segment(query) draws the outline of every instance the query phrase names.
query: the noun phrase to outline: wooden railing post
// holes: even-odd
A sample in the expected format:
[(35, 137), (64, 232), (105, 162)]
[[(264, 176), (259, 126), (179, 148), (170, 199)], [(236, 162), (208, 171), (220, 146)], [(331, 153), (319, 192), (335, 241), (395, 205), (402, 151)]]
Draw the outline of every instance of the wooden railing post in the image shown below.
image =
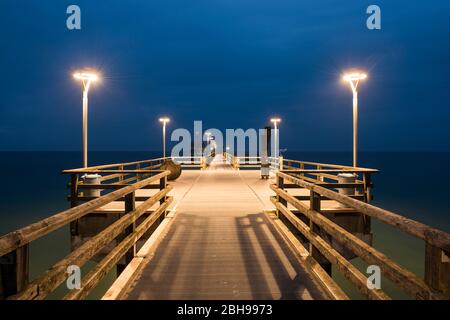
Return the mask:
[(450, 253), (428, 243), (426, 243), (425, 252), (425, 274), (424, 278), (426, 283), (431, 288), (445, 295), (447, 299), (450, 299)]
[[(139, 173), (137, 173), (136, 177), (136, 181), (140, 181), (141, 177), (141, 174)], [(141, 169), (141, 165), (139, 163), (136, 165), (136, 169), (139, 170)]]
[[(301, 162), (300, 165), (300, 170), (304, 170), (305, 166), (303, 162)], [(300, 177), (304, 177), (305, 176), (303, 172), (301, 175), (300, 173)]]
[(70, 190), (71, 202), (70, 200), (71, 207), (76, 207), (78, 204), (77, 198), (78, 196), (78, 183), (79, 177), (78, 179), (78, 174), (71, 174), (70, 177)]
[[(314, 247), (310, 241), (309, 250), (310, 254), (322, 267), (330, 276), (332, 272), (332, 265), (319, 250)], [(320, 213), (321, 209), (321, 195), (311, 190), (310, 195), (310, 209), (316, 211), (314, 212)], [(310, 219), (309, 227), (311, 232), (320, 236), (323, 238), (324, 234), (320, 228)]]
[[(136, 243), (124, 254), (124, 260), (125, 260), (124, 264), (117, 264), (116, 268), (117, 270), (117, 274), (120, 274), (131, 261), (134, 257), (136, 253)], [(125, 196), (124, 211), (124, 215), (129, 213), (135, 210), (135, 192), (133, 191)], [(136, 221), (131, 224), (125, 229), (121, 236), (118, 237), (117, 240), (119, 243), (129, 235), (135, 231), (136, 227)], [(120, 220), (120, 215), (119, 218)]]
[(371, 191), (372, 185), (371, 178), (371, 174), (369, 173), (364, 173), (363, 176), (363, 184), (364, 190), (365, 202), (370, 203), (372, 199), (372, 195)]
[[(371, 192), (371, 174), (369, 173), (364, 173), (363, 176), (363, 188), (364, 188), (363, 192), (364, 196), (364, 200), (366, 203), (370, 203), (372, 197)], [(364, 221), (364, 233), (368, 235), (371, 231), (371, 217), (367, 215), (363, 215)]]
[[(78, 192), (79, 175), (77, 174), (71, 174), (70, 177), (70, 204), (71, 208), (76, 207), (78, 204), (78, 199), (77, 201), (79, 190)], [(77, 220), (70, 222), (70, 233), (72, 237), (78, 235), (78, 220)]]
[[(120, 181), (118, 182), (122, 182), (124, 179), (124, 174), (120, 175), (118, 180)], [(119, 170), (124, 170), (124, 165), (120, 165), (119, 168)]]
[(279, 170), (282, 171), (284, 169), (283, 156), (279, 156), (278, 158), (279, 162)]
[[(284, 178), (279, 176), (277, 173), (276, 179), (277, 183), (277, 187), (283, 190), (284, 188)], [(287, 207), (287, 200), (286, 200), (278, 194), (277, 195), (277, 202), (281, 203), (282, 205)], [(280, 212), (277, 208), (276, 213), (277, 217), (281, 217)]]
[[(167, 176), (165, 176), (160, 179), (160, 184), (159, 188), (160, 190), (164, 190), (166, 188), (167, 184)], [(168, 197), (165, 196), (161, 198), (159, 202), (160, 202), (160, 205), (163, 205)], [(164, 219), (166, 215), (166, 211), (162, 213), (160, 218), (160, 222)]]
[(28, 283), (29, 277), (29, 248), (28, 244), (18, 248), (6, 255), (0, 258), (0, 299), (4, 299), (23, 290)]
[[(316, 177), (317, 177), (317, 180), (324, 182), (324, 177), (323, 175), (319, 173)], [(322, 166), (318, 165), (317, 166), (317, 170), (322, 170)]]

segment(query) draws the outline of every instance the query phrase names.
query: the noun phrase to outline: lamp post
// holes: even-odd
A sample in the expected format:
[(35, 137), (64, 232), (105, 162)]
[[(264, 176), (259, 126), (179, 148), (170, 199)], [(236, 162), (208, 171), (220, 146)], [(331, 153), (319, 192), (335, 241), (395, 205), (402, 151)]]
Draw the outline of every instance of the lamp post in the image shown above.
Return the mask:
[(353, 167), (357, 167), (357, 158), (358, 136), (358, 93), (357, 89), (360, 81), (367, 78), (367, 74), (360, 72), (354, 72), (343, 75), (343, 80), (350, 84), (353, 94)]
[(96, 81), (100, 78), (96, 73), (89, 71), (81, 71), (73, 74), (74, 78), (81, 81), (83, 86), (83, 112), (82, 116), (83, 124), (83, 132), (82, 136), (83, 144), (83, 165), (85, 169), (88, 165), (87, 149), (88, 141), (88, 100), (88, 94), (91, 83)]
[(282, 121), (281, 120), (280, 118), (271, 118), (270, 120), (274, 125), (274, 143), (275, 157), (279, 157), (279, 151), (278, 149), (279, 147), (277, 142), (279, 138), (278, 135), (278, 128), (277, 124)]
[(171, 121), (170, 120), (168, 117), (164, 117), (159, 119), (160, 122), (163, 123), (163, 158), (167, 157), (166, 156), (166, 124)]

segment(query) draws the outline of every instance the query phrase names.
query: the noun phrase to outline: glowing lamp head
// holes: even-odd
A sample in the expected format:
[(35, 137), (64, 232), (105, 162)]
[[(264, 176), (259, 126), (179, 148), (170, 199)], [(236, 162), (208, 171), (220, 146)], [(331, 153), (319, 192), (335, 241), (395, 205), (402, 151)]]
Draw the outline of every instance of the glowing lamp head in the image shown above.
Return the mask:
[(281, 123), (281, 119), (279, 118), (271, 118), (270, 121), (275, 124), (279, 123), (280, 121)]
[(96, 73), (88, 71), (81, 71), (73, 74), (73, 77), (78, 80), (80, 80), (94, 82), (99, 80), (99, 75)]
[(170, 123), (170, 119), (167, 117), (163, 117), (158, 120), (164, 124), (168, 123), (169, 121)]
[(362, 72), (351, 72), (353, 73), (348, 73), (343, 76), (343, 80), (349, 82), (358, 81), (363, 80), (367, 78), (367, 74)]

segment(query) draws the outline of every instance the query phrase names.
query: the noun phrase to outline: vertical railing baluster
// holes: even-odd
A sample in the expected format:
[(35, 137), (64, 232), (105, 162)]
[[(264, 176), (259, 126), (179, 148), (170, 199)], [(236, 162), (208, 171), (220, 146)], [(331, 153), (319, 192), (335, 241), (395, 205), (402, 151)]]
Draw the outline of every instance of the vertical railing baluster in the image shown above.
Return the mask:
[[(277, 187), (283, 190), (284, 188), (284, 178), (282, 177), (277, 173), (276, 178), (277, 176)], [(278, 202), (283, 205), (287, 207), (287, 201), (278, 194), (277, 195), (277, 202)], [(280, 217), (280, 212), (277, 208), (276, 213), (277, 217)]]
[[(141, 177), (140, 173), (137, 173), (136, 176), (136, 182), (140, 181)], [(141, 168), (141, 166), (139, 162), (136, 166), (136, 170), (140, 170)]]
[[(124, 261), (123, 265), (122, 263), (117, 264), (116, 268), (119, 275), (132, 260), (136, 254), (136, 243), (124, 254)], [(135, 202), (135, 192), (131, 192), (124, 197), (124, 216), (125, 215), (135, 210), (136, 203)], [(118, 244), (129, 235), (135, 231), (136, 227), (136, 221), (132, 222), (117, 239)], [(119, 218), (123, 215), (120, 215)]]
[(0, 258), (0, 276), (2, 280), (0, 288), (0, 299), (4, 299), (21, 291), (25, 288), (29, 280), (29, 245), (27, 244), (20, 247), (6, 255)]
[[(321, 173), (317, 173), (316, 178), (319, 181), (324, 182), (324, 177)], [(317, 164), (317, 169), (318, 171), (322, 170), (322, 166), (318, 165)]]
[[(161, 191), (165, 189), (167, 186), (167, 176), (163, 176), (165, 177), (160, 178), (159, 186), (159, 190)], [(158, 222), (160, 223), (165, 219), (167, 212), (168, 211), (164, 211), (160, 216), (158, 219), (159, 220)], [(167, 199), (167, 198), (168, 197), (164, 196), (159, 200), (160, 205), (163, 205)]]
[[(78, 198), (79, 192), (78, 188), (79, 180), (79, 175), (77, 174), (71, 174), (70, 177), (70, 205), (72, 208), (77, 206), (78, 204)], [(78, 220), (77, 220), (70, 222), (70, 233), (71, 237), (77, 236), (78, 234)]]
[(425, 250), (425, 272), (424, 279), (427, 285), (434, 290), (442, 294), (448, 298), (450, 298), (450, 253), (428, 243), (426, 243)]
[(365, 199), (365, 202), (370, 203), (372, 199), (371, 190), (372, 186), (370, 185), (372, 184), (371, 179), (371, 174), (369, 173), (364, 173), (363, 176), (363, 183)]
[[(310, 254), (322, 267), (330, 276), (332, 272), (332, 265), (322, 254), (318, 249), (316, 249), (310, 242), (309, 246), (309, 250)], [(311, 190), (310, 193), (310, 209), (315, 211), (316, 213), (320, 214), (321, 208), (321, 195)], [(310, 227), (310, 232), (314, 233), (322, 237), (322, 233), (320, 228), (310, 219), (309, 225)]]
[(71, 202), (70, 200), (71, 207), (76, 207), (78, 204), (77, 198), (78, 196), (78, 188), (79, 178), (78, 174), (71, 174), (70, 177), (70, 192)]
[[(119, 177), (119, 182), (122, 182), (124, 179), (124, 174), (122, 173)], [(119, 170), (123, 171), (124, 169), (124, 165), (120, 165), (119, 168)]]
[[(370, 173), (363, 173), (363, 185), (364, 191), (363, 189), (364, 200), (367, 204), (371, 202), (371, 177)], [(365, 234), (370, 234), (371, 230), (371, 217), (367, 215), (363, 215), (364, 231)], [(355, 190), (359, 190), (356, 187)], [(357, 178), (356, 181), (358, 181)]]

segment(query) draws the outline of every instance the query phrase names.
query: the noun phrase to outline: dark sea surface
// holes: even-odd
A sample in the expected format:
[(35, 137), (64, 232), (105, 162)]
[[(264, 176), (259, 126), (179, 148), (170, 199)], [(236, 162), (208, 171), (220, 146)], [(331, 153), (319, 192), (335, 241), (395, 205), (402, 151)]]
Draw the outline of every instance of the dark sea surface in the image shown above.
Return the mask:
[[(448, 198), (450, 171), (446, 170), (450, 162), (450, 153), (410, 153), (364, 152), (360, 154), (359, 166), (381, 170), (373, 178), (375, 187), (373, 191), (374, 199), (373, 204), (446, 231), (450, 233), (450, 213), (448, 207)], [(81, 153), (75, 152), (0, 152), (0, 162), (4, 183), (0, 184), (0, 231), (1, 235), (66, 209), (70, 206), (66, 200), (68, 177), (60, 173), (65, 169), (81, 167)], [(394, 260), (422, 277), (424, 269), (424, 242), (416, 239), (372, 219), (372, 224), (374, 235), (374, 246)], [(31, 247), (30, 261), (31, 265), (30, 274), (32, 279), (69, 253), (69, 235), (68, 228), (63, 228), (33, 243)], [(89, 165), (123, 162), (154, 158), (160, 155), (155, 152), (90, 152)], [(351, 153), (327, 152), (284, 152), (284, 158), (318, 162), (351, 165)], [(407, 298), (407, 296), (395, 289), (387, 279), (382, 278), (382, 289), (394, 298)], [(115, 275), (112, 271), (89, 298), (99, 298), (108, 286), (114, 279)], [(353, 298), (362, 298), (334, 269), (333, 276)], [(59, 298), (66, 292), (62, 285), (50, 298)], [(356, 258), (353, 263), (365, 273), (366, 265)], [(83, 270), (83, 274), (92, 267), (91, 262)]]

